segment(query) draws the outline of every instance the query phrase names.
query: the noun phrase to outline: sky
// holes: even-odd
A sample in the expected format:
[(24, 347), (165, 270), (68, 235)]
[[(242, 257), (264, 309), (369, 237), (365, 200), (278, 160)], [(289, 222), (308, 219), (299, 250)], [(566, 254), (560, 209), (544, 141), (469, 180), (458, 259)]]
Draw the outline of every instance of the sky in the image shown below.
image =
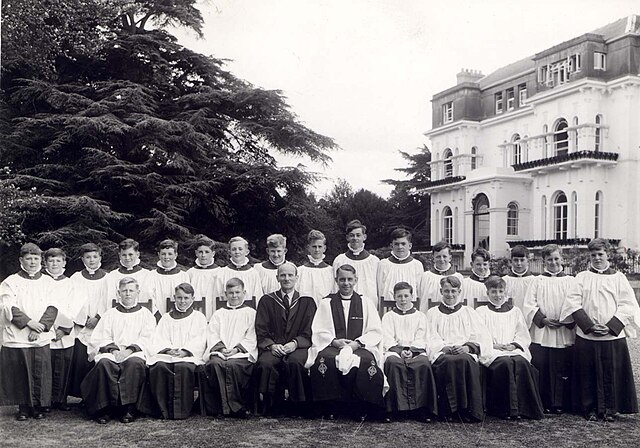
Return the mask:
[(640, 3), (636, 0), (449, 0), (445, 1), (423, 0), (203, 0), (198, 5), (204, 17), (204, 39), (184, 30), (175, 30), (180, 43), (198, 52), (229, 60), (226, 69), (261, 88), (281, 90), (300, 121), (313, 130), (334, 139), (341, 149), (331, 152), (332, 161), (326, 168), (303, 159), (276, 155), (281, 166), (304, 165), (308, 171), (322, 174), (322, 179), (313, 187), (318, 195), (326, 194), (339, 179), (346, 179), (355, 190), (365, 188), (387, 198), (393, 187), (382, 183), (384, 179), (403, 179), (404, 175), (394, 169), (408, 165), (398, 151), (413, 153), (429, 141), (423, 134), (431, 128), (431, 96), (456, 84), (456, 75), (462, 68), (479, 70), (486, 75), (499, 68), (631, 14), (640, 14)]

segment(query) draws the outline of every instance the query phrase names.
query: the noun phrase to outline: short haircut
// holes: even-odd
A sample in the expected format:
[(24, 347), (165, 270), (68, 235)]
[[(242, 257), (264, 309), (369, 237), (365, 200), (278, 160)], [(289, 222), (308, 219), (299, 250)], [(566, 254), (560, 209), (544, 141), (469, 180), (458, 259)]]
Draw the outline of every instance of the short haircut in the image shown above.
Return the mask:
[(488, 277), (484, 283), (487, 290), (491, 289), (492, 288), (506, 288), (506, 281), (502, 278), (498, 276), (494, 275), (493, 275), (489, 277)]
[(230, 245), (237, 242), (243, 242), (247, 249), (249, 244), (247, 240), (242, 237), (238, 236), (235, 236), (230, 239), (228, 243)]
[(135, 278), (127, 276), (121, 279), (118, 284), (118, 289), (120, 289), (125, 286), (129, 284), (135, 284), (139, 290), (139, 283)]
[(543, 259), (547, 257), (553, 253), (553, 252), (557, 252), (562, 255), (562, 251), (561, 249), (558, 245), (554, 244), (546, 244), (541, 250), (541, 255)]
[(348, 234), (354, 230), (360, 228), (365, 235), (367, 230), (367, 229), (365, 225), (361, 223), (361, 221), (356, 219), (347, 223), (345, 233)]
[(436, 253), (441, 251), (445, 249), (448, 249), (450, 254), (452, 249), (451, 244), (446, 241), (443, 240), (435, 244), (432, 248), (432, 253)]
[(81, 255), (83, 255), (90, 252), (98, 252), (99, 255), (102, 255), (102, 251), (100, 247), (93, 243), (87, 243), (80, 246), (79, 250)]
[(479, 247), (474, 250), (474, 251), (471, 256), (471, 260), (472, 262), (478, 257), (482, 258), (485, 261), (489, 261), (491, 260), (491, 256), (488, 250), (487, 250), (483, 248)]
[(511, 250), (510, 257), (512, 258), (516, 257), (527, 258), (529, 257), (529, 250), (525, 246), (519, 245), (515, 245)]
[(180, 290), (192, 296), (196, 293), (192, 285), (188, 283), (181, 283), (174, 288), (174, 292), (176, 292), (176, 293)]
[(26, 255), (36, 255), (41, 256), (42, 254), (42, 250), (36, 244), (32, 243), (27, 243), (23, 245), (22, 244), (20, 251), (20, 257), (22, 257)]
[(461, 288), (461, 282), (459, 278), (455, 276), (446, 276), (448, 277), (443, 277), (440, 281), (440, 286), (443, 287), (447, 284), (448, 284), (452, 287), (457, 288)]
[(392, 231), (390, 235), (392, 241), (396, 239), (405, 238), (410, 242), (411, 242), (412, 238), (412, 234), (409, 230), (402, 228), (397, 228)]
[(280, 273), (280, 269), (285, 266), (292, 266), (294, 269), (296, 275), (298, 274), (298, 270), (296, 265), (294, 263), (287, 261), (278, 266), (277, 269), (277, 275), (281, 274)]
[(594, 238), (589, 242), (587, 246), (589, 251), (599, 250), (603, 250), (606, 252), (610, 252), (612, 248), (612, 247), (609, 241), (605, 239), (601, 238)]
[(394, 294), (398, 291), (403, 290), (409, 290), (412, 295), (413, 293), (413, 288), (409, 283), (405, 282), (399, 282), (394, 285), (394, 286), (393, 290)]
[(307, 243), (310, 244), (315, 241), (317, 240), (321, 240), (326, 243), (326, 238), (324, 234), (321, 231), (313, 229), (308, 233), (307, 238)]
[(195, 247), (196, 249), (199, 247), (204, 246), (208, 247), (213, 250), (215, 245), (215, 242), (211, 239), (205, 236), (201, 236), (203, 237), (198, 238), (195, 243)]
[(355, 275), (357, 275), (356, 270), (352, 265), (348, 264), (343, 264), (336, 269), (336, 276), (337, 278), (338, 271), (342, 270), (345, 271), (350, 272)]
[(164, 249), (173, 249), (176, 253), (178, 249), (178, 243), (175, 241), (171, 239), (165, 239), (158, 244), (157, 251), (159, 252)]
[(240, 287), (244, 290), (245, 286), (243, 281), (237, 277), (233, 277), (227, 281), (225, 286), (225, 290), (235, 287), (239, 286)]
[(46, 260), (51, 257), (60, 257), (64, 260), (66, 261), (66, 254), (63, 249), (55, 247), (49, 249), (44, 252), (44, 259)]
[(132, 248), (136, 251), (139, 251), (139, 243), (136, 241), (132, 239), (128, 238), (120, 242), (118, 246), (119, 247), (119, 251), (123, 251)]
[(286, 237), (281, 234), (273, 234), (268, 237), (266, 241), (268, 249), (269, 248), (286, 248)]

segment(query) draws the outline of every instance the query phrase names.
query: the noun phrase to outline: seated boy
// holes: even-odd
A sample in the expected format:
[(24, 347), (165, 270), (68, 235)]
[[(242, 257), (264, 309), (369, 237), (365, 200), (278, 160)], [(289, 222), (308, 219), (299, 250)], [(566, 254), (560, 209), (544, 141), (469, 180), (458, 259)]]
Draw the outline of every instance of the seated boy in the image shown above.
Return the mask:
[[(170, 239), (167, 239), (160, 242), (158, 246), (158, 257), (157, 268), (150, 272), (148, 276), (148, 284), (154, 309), (158, 311), (160, 315), (164, 315), (168, 311), (167, 306), (167, 300), (173, 297), (175, 287), (180, 284), (189, 282), (189, 274), (178, 266), (176, 261), (178, 253), (178, 243)], [(158, 315), (155, 319), (159, 320)]]
[(68, 394), (75, 397), (81, 397), (80, 385), (86, 375), (91, 369), (94, 363), (89, 362), (87, 348), (93, 331), (99, 320), (112, 306), (111, 299), (108, 294), (107, 272), (101, 268), (101, 259), (102, 251), (98, 246), (92, 243), (87, 243), (80, 247), (81, 260), (84, 265), (84, 269), (72, 275), (71, 279), (74, 284), (74, 289), (83, 305), (81, 312), (76, 321), (76, 339), (73, 351), (72, 365), (68, 389)]
[(263, 295), (263, 291), (259, 273), (249, 263), (248, 255), (249, 253), (249, 247), (248, 242), (243, 238), (238, 236), (230, 239), (229, 243), (230, 263), (221, 269), (218, 278), (218, 290), (226, 296), (225, 287), (226, 283), (232, 278), (237, 278), (243, 281), (245, 291), (245, 296), (244, 300), (253, 300), (257, 303)]
[(466, 302), (468, 306), (474, 307), (474, 301), (480, 304), (484, 303), (488, 301), (486, 289), (484, 283), (490, 275), (490, 261), (491, 257), (489, 252), (483, 248), (478, 248), (472, 253), (471, 260), (472, 272), (470, 276), (465, 278), (462, 283), (462, 297)]
[(508, 303), (506, 293), (506, 282), (498, 276), (490, 276), (485, 282), (489, 301), (486, 306), (481, 306), (476, 310), (491, 334), (493, 342), (493, 350), (488, 351), (480, 356), (480, 361), (486, 368), (486, 393), (487, 413), (507, 420), (525, 417), (531, 419), (543, 419), (543, 408), (539, 393), (537, 370), (530, 364), (531, 356), (529, 349), (531, 338), (520, 309)]
[(433, 263), (432, 269), (424, 272), (416, 287), (418, 289), (417, 294), (421, 299), (420, 306), (420, 310), (426, 313), (429, 307), (429, 302), (436, 303), (441, 302), (441, 287), (440, 282), (442, 278), (452, 275), (455, 276), (462, 282), (463, 278), (462, 274), (458, 273), (452, 264), (451, 245), (445, 241), (441, 241), (432, 247)]
[(543, 273), (535, 278), (527, 291), (524, 304), (524, 315), (526, 324), (530, 329), (532, 340), (530, 348), (532, 356), (532, 364), (538, 369), (540, 376), (540, 393), (545, 412), (561, 413), (571, 409), (571, 386), (573, 347), (575, 340), (574, 323), (560, 323), (560, 315), (565, 299), (575, 283), (575, 279), (563, 272), (561, 248), (554, 244), (543, 246), (541, 253), (545, 268)]
[(574, 411), (582, 413), (590, 420), (597, 418), (607, 421), (614, 421), (619, 413), (638, 413), (637, 396), (631, 362), (626, 340), (627, 336), (635, 337), (640, 327), (640, 309), (632, 287), (624, 274), (611, 268), (609, 261), (611, 246), (608, 240), (597, 238), (588, 243), (590, 266), (589, 270), (578, 273), (575, 282), (563, 304), (560, 316), (561, 321), (572, 318), (577, 324), (574, 354), (572, 389)]
[[(132, 239), (125, 239), (119, 243), (119, 259), (120, 267), (109, 272), (107, 276), (109, 301), (117, 303), (118, 299), (119, 281), (126, 277), (131, 277), (137, 281), (139, 288), (139, 304), (146, 303), (151, 301), (148, 283), (149, 270), (144, 268), (140, 264), (140, 258), (139, 243)], [(156, 305), (152, 303), (152, 309)]]
[(150, 345), (150, 356), (147, 362), (149, 369), (149, 380), (142, 399), (138, 406), (140, 411), (166, 419), (186, 419), (191, 413), (194, 402), (194, 388), (196, 384), (196, 367), (203, 364), (202, 357), (205, 351), (207, 322), (205, 316), (200, 312), (193, 309), (194, 297), (194, 289), (189, 283), (183, 283), (174, 288), (174, 307), (161, 317)]
[(324, 262), (326, 247), (326, 238), (324, 234), (317, 230), (311, 230), (307, 237), (307, 254), (308, 260), (302, 266), (298, 267), (298, 282), (297, 289), (301, 295), (312, 297), (316, 303), (316, 308), (319, 304), (320, 300), (331, 293), (335, 284), (333, 270), (332, 266)]
[(20, 250), (20, 271), (7, 277), (0, 285), (0, 298), (2, 302), (3, 326), (2, 348), (0, 352), (0, 405), (18, 405), (19, 409), (15, 419), (19, 421), (27, 420), (29, 416), (39, 419), (44, 418), (43, 408), (51, 406), (51, 365), (50, 342), (55, 338), (54, 325), (58, 312), (54, 298), (50, 293), (54, 281), (41, 273), (42, 260), (40, 247), (32, 243), (25, 243)]
[(266, 294), (279, 290), (280, 286), (277, 277), (277, 268), (281, 265), (286, 262), (285, 257), (287, 252), (286, 243), (286, 237), (280, 234), (272, 234), (267, 239), (267, 248), (268, 260), (259, 264), (254, 265), (254, 269), (259, 273), (263, 292)]
[(248, 403), (252, 373), (258, 355), (255, 328), (256, 311), (245, 304), (246, 291), (243, 282), (238, 278), (232, 278), (227, 281), (225, 288), (226, 306), (215, 311), (207, 328), (207, 347), (203, 357), (205, 363), (201, 394), (204, 398), (206, 412), (210, 415), (221, 416), (232, 416), (240, 418), (248, 418), (250, 414)]
[[(377, 272), (377, 287), (380, 300), (394, 300), (394, 286), (399, 282), (405, 282), (411, 285), (418, 285), (424, 272), (423, 264), (418, 260), (413, 258), (411, 254), (412, 243), (411, 242), (412, 234), (408, 230), (401, 228), (397, 228), (391, 232), (391, 246), (392, 252), (389, 257), (380, 261)], [(420, 299), (419, 294), (414, 300)]]
[(386, 414), (385, 422), (390, 422), (393, 415), (400, 412), (413, 411), (420, 420), (430, 421), (431, 417), (437, 415), (437, 393), (435, 380), (426, 350), (426, 341), (427, 331), (425, 314), (415, 308), (413, 302), (413, 287), (405, 282), (399, 282), (393, 287), (396, 306), (382, 317), (383, 343), (385, 360), (384, 369), (390, 388), (385, 397)]
[(215, 242), (207, 237), (203, 236), (198, 238), (195, 244), (195, 256), (196, 254), (195, 266), (186, 271), (190, 279), (189, 283), (193, 286), (195, 293), (195, 303), (198, 304), (201, 300), (205, 301), (205, 315), (208, 321), (215, 310), (215, 297), (219, 297), (221, 293), (218, 289), (218, 277), (221, 268), (215, 263)]
[(524, 304), (524, 299), (528, 288), (536, 276), (529, 270), (529, 250), (525, 247), (521, 245), (517, 245), (511, 249), (510, 254), (511, 266), (510, 273), (502, 277), (506, 283), (506, 294), (508, 298), (512, 298), (514, 305), (522, 311)]
[(453, 275), (441, 279), (441, 289), (442, 301), (438, 307), (427, 310), (427, 344), (438, 393), (438, 411), (440, 416), (449, 419), (455, 416), (465, 422), (478, 422), (484, 417), (483, 403), (483, 392), (481, 384), (478, 357), (491, 350), (492, 344), (489, 332), (474, 309), (460, 303), (461, 287), (460, 280)]
[(109, 309), (99, 321), (91, 337), (89, 351), (89, 359), (95, 361), (95, 366), (86, 376), (81, 385), (81, 391), (88, 414), (100, 424), (107, 424), (111, 415), (118, 415), (122, 423), (134, 422), (135, 416), (135, 406), (141, 394), (146, 378), (145, 350), (147, 350), (156, 325), (155, 319), (149, 310), (141, 306), (138, 302), (140, 290), (137, 280), (131, 277), (120, 279), (118, 293), (119, 303), (116, 307)]

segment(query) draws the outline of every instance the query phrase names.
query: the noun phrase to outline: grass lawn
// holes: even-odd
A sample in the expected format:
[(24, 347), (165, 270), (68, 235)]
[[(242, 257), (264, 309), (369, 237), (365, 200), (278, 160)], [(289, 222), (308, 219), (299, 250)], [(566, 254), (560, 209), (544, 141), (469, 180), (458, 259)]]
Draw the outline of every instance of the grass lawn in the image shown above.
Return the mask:
[[(450, 423), (441, 422), (426, 424), (409, 421), (386, 424), (375, 422), (358, 423), (347, 420), (327, 421), (319, 420), (258, 418), (242, 421), (230, 419), (215, 419), (196, 416), (184, 421), (164, 421), (142, 418), (131, 424), (126, 425), (113, 421), (106, 425), (99, 425), (87, 419), (80, 409), (67, 412), (54, 412), (46, 420), (19, 422), (14, 421), (15, 407), (0, 407), (0, 446), (14, 448), (43, 446), (50, 447), (90, 447), (94, 446), (125, 447), (251, 446), (308, 447), (316, 446), (383, 447), (403, 448), (408, 446), (441, 447), (475, 446), (484, 447), (598, 447), (640, 446), (640, 416), (623, 416), (616, 423), (588, 422), (581, 417), (572, 415), (551, 416), (541, 421), (507, 422), (489, 417), (484, 422), (476, 424)], [(629, 340), (636, 381), (640, 386), (640, 340)]]

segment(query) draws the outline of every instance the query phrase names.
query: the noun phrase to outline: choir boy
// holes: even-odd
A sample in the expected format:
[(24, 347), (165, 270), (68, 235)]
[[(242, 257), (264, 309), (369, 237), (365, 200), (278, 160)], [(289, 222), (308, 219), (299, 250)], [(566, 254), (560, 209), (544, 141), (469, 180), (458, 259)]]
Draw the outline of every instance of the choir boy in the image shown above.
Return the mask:
[[(366, 227), (358, 220), (351, 220), (346, 227), (347, 251), (337, 256), (333, 263), (334, 277), (337, 276), (338, 268), (344, 264), (348, 264), (354, 267), (358, 273), (358, 283), (356, 286), (355, 292), (370, 301), (378, 308), (377, 275), (378, 266), (380, 261), (378, 257), (369, 253), (364, 247), (367, 236), (366, 231)], [(334, 292), (338, 292), (337, 285), (334, 285)]]
[(560, 316), (564, 301), (576, 281), (573, 277), (565, 274), (563, 270), (561, 249), (555, 243), (543, 247), (541, 252), (544, 262), (544, 272), (535, 278), (526, 293), (524, 305), (524, 315), (526, 324), (530, 329), (532, 340), (530, 348), (532, 356), (532, 364), (538, 369), (540, 376), (540, 392), (545, 412), (561, 413), (571, 409), (571, 379), (573, 348), (575, 336), (574, 324), (560, 322)]
[(507, 302), (506, 281), (498, 276), (490, 276), (485, 283), (489, 300), (486, 306), (481, 306), (476, 310), (491, 334), (494, 349), (481, 354), (480, 361), (486, 368), (487, 413), (507, 420), (520, 418), (541, 419), (544, 413), (539, 393), (537, 370), (530, 364), (531, 356), (529, 349), (531, 338), (521, 310)]
[[(158, 311), (160, 315), (164, 315), (168, 311), (167, 306), (168, 299), (173, 298), (175, 287), (180, 284), (189, 282), (189, 276), (186, 271), (179, 267), (176, 260), (178, 253), (178, 243), (171, 239), (167, 239), (160, 242), (158, 246), (158, 257), (157, 268), (150, 272), (148, 278), (148, 284), (153, 304), (153, 308)], [(160, 317), (156, 316), (157, 320)]]
[(506, 283), (506, 291), (507, 297), (512, 298), (513, 304), (522, 311), (524, 304), (524, 299), (528, 288), (536, 276), (529, 270), (529, 250), (521, 244), (512, 248), (510, 254), (511, 266), (509, 274), (503, 277)]
[[(120, 267), (108, 273), (107, 277), (108, 287), (108, 297), (111, 302), (118, 301), (118, 293), (120, 280), (126, 277), (134, 278), (137, 282), (140, 290), (139, 297), (139, 303), (147, 303), (151, 300), (148, 285), (148, 279), (150, 271), (144, 268), (140, 264), (140, 258), (139, 243), (132, 239), (125, 239), (119, 243), (119, 259)], [(152, 309), (155, 309), (155, 304), (152, 303)]]
[(259, 381), (259, 392), (262, 396), (265, 412), (276, 413), (281, 410), (284, 389), (288, 390), (288, 399), (296, 406), (303, 405), (310, 397), (307, 371), (304, 367), (311, 344), (311, 325), (316, 309), (315, 301), (310, 297), (301, 295), (294, 289), (298, 278), (296, 266), (288, 261), (278, 267), (277, 273), (280, 289), (262, 297), (257, 308), (255, 327), (259, 352), (256, 368)]
[(230, 239), (229, 243), (230, 263), (221, 269), (218, 278), (218, 290), (226, 296), (226, 284), (230, 279), (235, 278), (242, 280), (245, 290), (245, 300), (252, 300), (259, 301), (263, 293), (259, 272), (251, 266), (248, 259), (249, 249), (248, 241), (241, 237), (237, 236)]
[(390, 422), (392, 418), (400, 412), (413, 412), (420, 420), (430, 421), (431, 417), (437, 415), (437, 390), (431, 366), (426, 349), (427, 336), (426, 315), (414, 308), (413, 297), (413, 287), (405, 282), (399, 282), (393, 288), (396, 305), (393, 309), (385, 314), (382, 319), (384, 358), (384, 371), (390, 386), (389, 390), (385, 396), (386, 413), (385, 422)]
[(608, 240), (597, 238), (589, 242), (590, 266), (588, 270), (578, 273), (560, 314), (560, 320), (572, 318), (577, 323), (574, 358), (572, 386), (574, 411), (583, 413), (589, 421), (596, 418), (614, 422), (618, 413), (638, 413), (637, 396), (627, 342), (627, 336), (635, 337), (640, 329), (640, 309), (633, 290), (624, 274), (613, 269), (609, 262), (611, 246)]
[[(399, 282), (406, 282), (412, 285), (418, 285), (424, 272), (423, 264), (411, 255), (412, 242), (411, 244), (412, 234), (408, 230), (401, 228), (397, 228), (391, 232), (391, 254), (388, 258), (381, 260), (378, 266), (377, 275), (378, 292), (381, 300), (394, 300), (394, 286)], [(413, 300), (420, 300), (419, 295)]]
[(363, 418), (369, 410), (378, 412), (383, 403), (383, 391), (384, 383), (382, 349), (382, 331), (381, 322), (374, 302), (363, 297), (354, 291), (357, 283), (356, 269), (347, 263), (338, 267), (336, 274), (337, 292), (321, 300), (312, 325), (312, 346), (309, 351), (306, 367), (310, 369), (313, 400), (321, 406), (326, 417), (332, 419), (338, 405), (347, 405), (359, 418)]
[(32, 243), (25, 243), (20, 250), (20, 272), (10, 275), (0, 285), (0, 298), (2, 302), (2, 348), (0, 352), (0, 405), (18, 405), (19, 409), (15, 419), (25, 421), (31, 416), (36, 419), (44, 418), (43, 408), (51, 406), (52, 382), (50, 343), (55, 337), (54, 325), (58, 312), (54, 298), (50, 293), (54, 282), (50, 277), (42, 274), (42, 253), (39, 247)]
[(302, 296), (307, 296), (312, 297), (318, 306), (320, 300), (331, 293), (335, 284), (333, 270), (332, 266), (328, 264), (324, 261), (326, 248), (326, 238), (324, 234), (317, 230), (311, 230), (307, 237), (307, 255), (308, 259), (303, 265), (298, 268), (298, 282), (297, 289)]
[(174, 307), (161, 317), (150, 345), (150, 356), (147, 362), (149, 369), (149, 378), (139, 408), (143, 412), (166, 419), (186, 419), (191, 413), (194, 402), (194, 388), (197, 383), (197, 366), (201, 365), (206, 345), (206, 334), (207, 326), (206, 317), (200, 312), (193, 309), (195, 289), (187, 282), (174, 287)]
[(418, 289), (417, 294), (421, 299), (420, 306), (420, 310), (426, 313), (429, 307), (429, 300), (433, 303), (437, 303), (441, 302), (441, 287), (440, 282), (442, 278), (452, 275), (457, 277), (462, 283), (463, 277), (455, 268), (452, 264), (451, 245), (445, 241), (440, 241), (432, 247), (433, 263), (432, 269), (424, 272), (420, 280), (416, 286)]
[(474, 307), (474, 299), (480, 304), (488, 301), (486, 289), (484, 283), (490, 275), (490, 261), (491, 257), (489, 252), (483, 248), (477, 248), (472, 254), (471, 258), (472, 262), (471, 274), (463, 280), (462, 287), (462, 292), (463, 300), (466, 299), (468, 306)]
[(483, 393), (480, 377), (479, 357), (492, 349), (491, 337), (480, 317), (472, 307), (465, 306), (460, 302), (461, 288), (461, 281), (453, 275), (441, 279), (441, 289), (442, 301), (438, 306), (427, 310), (427, 327), (430, 332), (427, 343), (438, 393), (438, 411), (440, 416), (449, 419), (455, 417), (467, 422), (478, 422), (484, 417), (483, 403)]
[(139, 304), (140, 288), (137, 279), (130, 277), (124, 277), (119, 281), (118, 290), (119, 303), (116, 307), (109, 309), (99, 321), (92, 334), (89, 349), (89, 359), (95, 361), (95, 365), (82, 382), (81, 391), (87, 412), (98, 424), (106, 424), (112, 415), (117, 415), (122, 423), (134, 422), (135, 416), (135, 406), (141, 396), (146, 378), (146, 354), (157, 323), (150, 311)]
[(267, 294), (275, 291), (280, 288), (277, 277), (277, 270), (279, 266), (286, 262), (285, 257), (287, 252), (286, 243), (286, 237), (280, 234), (273, 234), (266, 239), (268, 260), (259, 264), (254, 265), (254, 269), (259, 272), (262, 289), (266, 295)]
[(218, 291), (218, 276), (220, 272), (220, 268), (215, 262), (215, 245), (214, 241), (207, 237), (203, 236), (196, 241), (195, 246), (195, 256), (196, 254), (195, 266), (191, 268), (187, 271), (190, 280), (189, 282), (193, 287), (195, 291), (195, 302), (205, 300), (206, 317), (208, 321), (215, 310), (215, 297), (219, 297), (222, 291)]
[(230, 278), (225, 285), (226, 306), (215, 311), (207, 328), (207, 347), (203, 357), (205, 363), (202, 393), (204, 397), (206, 412), (211, 415), (248, 418), (250, 414), (248, 405), (252, 373), (258, 355), (255, 328), (256, 311), (245, 303), (246, 290), (243, 282), (238, 278)]

